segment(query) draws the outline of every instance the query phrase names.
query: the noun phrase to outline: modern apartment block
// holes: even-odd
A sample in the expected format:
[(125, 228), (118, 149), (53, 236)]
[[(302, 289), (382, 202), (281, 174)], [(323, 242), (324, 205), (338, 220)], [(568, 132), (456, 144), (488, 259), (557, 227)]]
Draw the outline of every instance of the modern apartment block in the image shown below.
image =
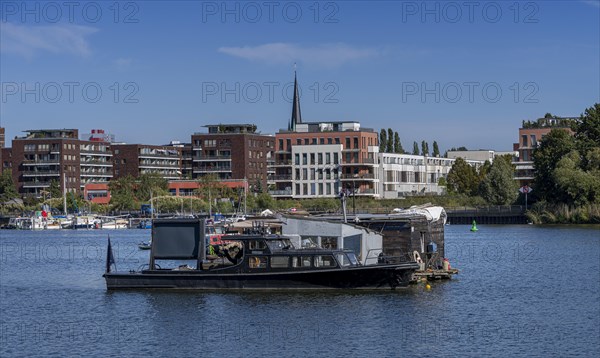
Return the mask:
[(267, 168), (274, 155), (275, 141), (274, 137), (260, 134), (256, 132), (256, 126), (252, 124), (221, 124), (204, 126), (208, 129), (208, 133), (195, 133), (191, 136), (192, 148), (192, 179), (198, 179), (207, 174), (214, 174), (220, 179), (227, 180), (232, 179), (247, 180), (251, 189), (261, 188), (266, 191), (267, 183)]
[(292, 114), (287, 130), (280, 130), (275, 137), (275, 161), (269, 177), (270, 194), (277, 198), (300, 198), (333, 197), (338, 196), (342, 190), (351, 192), (358, 196), (378, 196), (378, 136), (374, 130), (361, 128), (360, 123), (352, 121), (330, 122), (302, 122), (297, 82), (295, 78)]
[(549, 118), (540, 118), (535, 121), (523, 121), (523, 128), (519, 128), (519, 142), (514, 144), (513, 147), (518, 153), (518, 157), (513, 163), (516, 167), (515, 179), (519, 181), (521, 185), (525, 185), (529, 184), (533, 181), (535, 170), (533, 164), (533, 151), (538, 145), (539, 141), (553, 129), (560, 129), (568, 131), (570, 134), (574, 134), (570, 127), (575, 118), (569, 117), (553, 117)]
[(26, 130), (26, 136), (12, 140), (12, 156), (13, 178), (19, 192), (24, 195), (42, 196), (53, 180), (59, 182), (62, 190), (63, 186), (69, 192), (80, 192), (87, 183), (106, 183), (112, 178), (112, 157), (109, 143), (78, 139), (78, 129), (41, 129), (39, 130)]
[(181, 168), (181, 148), (173, 146), (163, 146), (139, 144), (112, 144), (114, 173), (115, 178), (125, 177), (129, 175), (136, 178), (143, 174), (155, 173), (168, 180), (175, 179), (180, 179), (182, 175)]
[[(456, 159), (404, 154), (386, 153), (379, 153), (379, 160), (380, 164), (379, 168), (380, 188), (378, 192), (380, 193), (380, 198), (389, 199), (414, 195), (441, 194), (445, 194), (445, 186), (438, 186), (439, 178), (446, 178), (450, 170)], [(472, 160), (466, 159), (467, 163), (472, 166), (479, 168), (486, 160)]]

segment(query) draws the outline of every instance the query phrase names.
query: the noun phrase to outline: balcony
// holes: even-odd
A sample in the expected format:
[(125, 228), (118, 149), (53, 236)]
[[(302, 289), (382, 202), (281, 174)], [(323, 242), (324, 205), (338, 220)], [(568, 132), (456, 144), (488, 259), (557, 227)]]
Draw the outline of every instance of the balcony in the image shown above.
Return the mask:
[(112, 161), (108, 160), (88, 159), (83, 159), (83, 157), (80, 161), (80, 163), (82, 166), (87, 165), (97, 165), (112, 166)]
[(28, 160), (23, 160), (22, 164), (27, 166), (44, 165), (58, 165), (60, 164), (60, 160), (61, 159), (58, 158), (54, 159), (48, 159)]
[(352, 180), (357, 181), (364, 180), (375, 179), (375, 175), (371, 173), (361, 173), (357, 174), (341, 174), (340, 177), (341, 180)]
[(194, 163), (195, 162), (214, 161), (218, 161), (223, 160), (228, 161), (226, 160), (231, 160), (231, 155), (222, 155), (218, 156), (206, 156), (193, 158)]
[(275, 196), (292, 196), (292, 191), (290, 190), (270, 190), (269, 193), (270, 195)]
[(364, 165), (364, 164), (368, 165), (372, 165), (376, 164), (376, 159), (372, 158), (361, 158), (357, 160), (351, 159), (350, 161), (346, 161), (345, 158), (342, 158), (341, 165)]
[(282, 161), (277, 161), (271, 166), (276, 167), (280, 167), (291, 166), (292, 162), (291, 160), (286, 160)]
[(31, 188), (48, 187), (51, 185), (51, 181), (34, 181), (32, 182), (23, 182), (23, 188)]
[(217, 172), (231, 172), (231, 167), (205, 167), (201, 168), (195, 168), (193, 171), (193, 173), (205, 173), (210, 172), (208, 173)]
[(291, 181), (292, 179), (292, 175), (290, 174), (286, 174), (284, 175), (272, 175), (268, 176), (268, 180), (271, 181)]
[(22, 172), (22, 176), (25, 177), (29, 177), (48, 176), (58, 176), (60, 175), (60, 171), (56, 170), (43, 170), (41, 171), (26, 171)]

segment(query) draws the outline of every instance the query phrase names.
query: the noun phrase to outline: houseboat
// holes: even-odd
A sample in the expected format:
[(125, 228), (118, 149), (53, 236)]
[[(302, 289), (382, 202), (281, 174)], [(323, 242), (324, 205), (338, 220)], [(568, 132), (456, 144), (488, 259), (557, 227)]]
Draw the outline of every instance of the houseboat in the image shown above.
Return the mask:
[(382, 257), (370, 266), (361, 264), (353, 250), (313, 248), (304, 249), (296, 248), (288, 237), (261, 233), (227, 236), (227, 242), (215, 247), (207, 243), (203, 219), (156, 219), (153, 224), (149, 264), (137, 271), (113, 271), (114, 258), (109, 241), (107, 254), (105, 278), (108, 290), (141, 289), (269, 289), (393, 289), (406, 286), (419, 265), (408, 258)]

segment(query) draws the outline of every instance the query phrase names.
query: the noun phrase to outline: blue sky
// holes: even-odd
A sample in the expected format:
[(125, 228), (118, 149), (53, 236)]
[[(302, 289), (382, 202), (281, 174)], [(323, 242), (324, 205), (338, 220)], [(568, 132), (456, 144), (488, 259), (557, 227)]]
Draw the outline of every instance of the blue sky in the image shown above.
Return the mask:
[(10, 139), (30, 128), (79, 128), (81, 134), (98, 127), (115, 134), (117, 140), (132, 143), (166, 144), (171, 140), (190, 141), (190, 133), (203, 131), (202, 125), (220, 123), (256, 123), (262, 133), (273, 133), (286, 126), (290, 116), (294, 62), (302, 90), (301, 108), (304, 121), (360, 120), (363, 127), (378, 129), (390, 127), (399, 132), (405, 150), (412, 148), (412, 141), (438, 141), (442, 150), (463, 145), (471, 149), (511, 150), (522, 120), (538, 118), (548, 112), (561, 116), (578, 115), (600, 99), (600, 1), (474, 2), (416, 2), (412, 1), (270, 2), (130, 1), (114, 6), (114, 2), (76, 2), (71, 9), (59, 2), (0, 1), (0, 120)]

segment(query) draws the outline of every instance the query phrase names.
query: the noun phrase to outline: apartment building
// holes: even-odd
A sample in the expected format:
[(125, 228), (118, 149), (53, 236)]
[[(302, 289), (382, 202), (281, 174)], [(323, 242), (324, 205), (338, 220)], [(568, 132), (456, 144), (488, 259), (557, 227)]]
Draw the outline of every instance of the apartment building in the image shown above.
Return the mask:
[(297, 81), (295, 75), (292, 113), (287, 130), (280, 130), (275, 136), (275, 151), (274, 164), (270, 167), (269, 182), (269, 193), (276, 198), (301, 198), (336, 197), (343, 191), (353, 193), (358, 196), (378, 197), (379, 193), (378, 180), (378, 135), (373, 129), (361, 128), (360, 123), (355, 121), (303, 122), (301, 117), (300, 104)]
[(534, 179), (535, 171), (533, 163), (533, 152), (545, 135), (554, 129), (560, 129), (568, 131), (572, 135), (574, 134), (570, 127), (575, 118), (571, 117), (547, 117), (545, 118), (540, 118), (534, 121), (524, 121), (522, 126), (519, 130), (519, 142), (513, 145), (513, 149), (518, 152), (518, 157), (512, 162), (516, 166), (515, 175), (515, 179), (518, 180), (521, 186), (531, 184)]
[(114, 177), (119, 178), (124, 177), (129, 175), (136, 178), (143, 174), (148, 174), (152, 173), (157, 174), (164, 178), (169, 180), (176, 179), (181, 179), (182, 174), (181, 169), (181, 148), (173, 146), (165, 146), (138, 144), (112, 144)]
[(87, 183), (107, 183), (112, 177), (112, 156), (110, 148), (110, 144), (96, 140), (79, 140), (77, 129), (42, 129), (38, 130), (27, 130), (25, 136), (12, 140), (12, 155), (13, 179), (19, 192), (24, 195), (42, 196), (53, 180), (59, 182), (61, 188), (66, 188), (67, 192), (79, 193)]
[(263, 135), (256, 132), (256, 125), (250, 124), (220, 124), (205, 126), (207, 133), (195, 133), (191, 136), (192, 148), (192, 178), (198, 179), (207, 174), (214, 174), (221, 180), (247, 180), (251, 190), (266, 190), (267, 182), (268, 167), (273, 158), (275, 147), (275, 140), (273, 136)]
[[(404, 154), (386, 153), (379, 153), (379, 168), (380, 188), (378, 191), (380, 194), (379, 198), (390, 199), (414, 195), (425, 195), (429, 194), (434, 195), (444, 194), (446, 190), (445, 186), (438, 185), (440, 178), (446, 178), (450, 170), (456, 159)], [(465, 160), (468, 164), (478, 169), (488, 159), (480, 158), (480, 160)]]

